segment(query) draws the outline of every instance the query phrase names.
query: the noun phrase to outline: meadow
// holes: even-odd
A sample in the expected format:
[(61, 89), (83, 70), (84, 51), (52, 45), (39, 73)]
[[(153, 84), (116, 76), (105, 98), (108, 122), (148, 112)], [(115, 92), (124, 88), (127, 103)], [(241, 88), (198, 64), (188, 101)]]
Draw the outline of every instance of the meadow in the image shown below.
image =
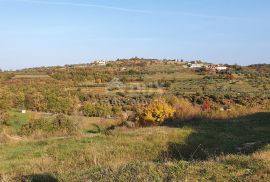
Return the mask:
[(50, 79), (52, 78), (48, 75), (36, 74), (38, 75), (34, 74), (33, 75), (29, 74), (17, 74), (11, 79)]
[(0, 167), (2, 181), (115, 181), (179, 181), (183, 180), (190, 181), (269, 181), (270, 177), (270, 147), (269, 143), (270, 133), (269, 113), (258, 113), (252, 115), (236, 118), (232, 120), (200, 120), (189, 122), (183, 122), (179, 127), (171, 126), (164, 126), (141, 128), (135, 128), (129, 129), (125, 127), (118, 127), (109, 133), (100, 134), (85, 133), (79, 136), (74, 136), (63, 138), (50, 138), (39, 140), (31, 139), (11, 142), (0, 146), (0, 156), (1, 160)]

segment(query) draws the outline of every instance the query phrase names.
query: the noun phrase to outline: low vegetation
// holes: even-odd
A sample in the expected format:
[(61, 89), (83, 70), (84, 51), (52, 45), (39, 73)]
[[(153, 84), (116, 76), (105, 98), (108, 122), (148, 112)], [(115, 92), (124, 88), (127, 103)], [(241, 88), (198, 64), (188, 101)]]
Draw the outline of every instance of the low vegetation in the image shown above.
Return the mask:
[(167, 103), (166, 102), (164, 99), (159, 98), (154, 100), (145, 106), (140, 107), (139, 105), (138, 108), (136, 115), (137, 115), (137, 119), (140, 125), (145, 126), (157, 125), (161, 125), (165, 120), (170, 118), (174, 116), (175, 111), (173, 107)]
[(45, 140), (21, 141), (17, 143), (11, 143), (0, 146), (0, 153), (1, 159), (0, 168), (2, 180), (12, 181), (31, 179), (29, 180), (54, 179), (60, 181), (81, 181), (85, 180), (96, 181), (126, 181), (130, 180), (141, 181), (180, 181), (184, 179), (189, 181), (200, 180), (210, 181), (214, 180), (219, 181), (269, 181), (269, 157), (270, 153), (269, 138), (269, 113), (260, 113), (238, 118), (232, 120), (200, 120), (182, 123), (182, 127), (167, 127), (169, 126), (131, 129), (118, 128), (107, 134), (95, 135), (88, 135), (83, 137), (59, 138), (49, 138)]
[(20, 133), (22, 135), (31, 136), (35, 135), (36, 136), (41, 136), (46, 135), (46, 137), (51, 136), (70, 136), (75, 135), (78, 131), (78, 125), (79, 124), (74, 121), (72, 121), (69, 117), (62, 115), (58, 115), (54, 117), (46, 117), (30, 121), (24, 125), (22, 127)]
[(228, 65), (228, 70), (217, 72), (212, 72), (204, 68), (196, 70), (187, 68), (187, 63), (170, 60), (146, 60), (138, 58), (110, 62), (105, 66), (98, 66), (90, 64), (80, 65), (67, 65), (63, 67), (44, 67), (5, 72), (0, 72), (0, 181), (6, 182), (19, 181), (270, 181), (270, 121), (270, 78), (268, 65), (254, 65), (243, 67), (236, 65)]

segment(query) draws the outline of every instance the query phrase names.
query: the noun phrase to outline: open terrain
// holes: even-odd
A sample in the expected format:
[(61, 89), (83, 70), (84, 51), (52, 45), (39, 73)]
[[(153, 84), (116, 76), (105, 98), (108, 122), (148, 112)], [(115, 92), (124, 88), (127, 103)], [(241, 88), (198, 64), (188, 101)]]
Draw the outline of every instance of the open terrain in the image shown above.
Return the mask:
[(189, 63), (172, 60), (147, 60), (136, 58), (112, 61), (103, 66), (94, 64), (76, 65), (67, 65), (63, 67), (50, 67), (32, 68), (16, 71), (0, 72), (0, 182), (21, 181), (154, 181), (270, 181), (270, 84), (269, 65), (253, 65), (249, 66), (227, 65), (227, 70), (219, 71), (208, 69), (210, 64), (205, 63), (200, 69), (193, 69), (189, 67), (194, 63)]
[(270, 181), (270, 144), (269, 146), (270, 132), (269, 113), (258, 113), (252, 115), (225, 121), (218, 120), (212, 121), (196, 121), (185, 123), (180, 127), (174, 127), (166, 126), (132, 129), (122, 128), (118, 128), (107, 134), (92, 134), (86, 133), (82, 136), (78, 136), (63, 138), (51, 138), (40, 140), (28, 139), (30, 140), (15, 141), (1, 146), (0, 155), (1, 161), (0, 165), (1, 177), (3, 181), (21, 180), (44, 181), (141, 181), (182, 181), (180, 180), (195, 181), (199, 180), (206, 181)]

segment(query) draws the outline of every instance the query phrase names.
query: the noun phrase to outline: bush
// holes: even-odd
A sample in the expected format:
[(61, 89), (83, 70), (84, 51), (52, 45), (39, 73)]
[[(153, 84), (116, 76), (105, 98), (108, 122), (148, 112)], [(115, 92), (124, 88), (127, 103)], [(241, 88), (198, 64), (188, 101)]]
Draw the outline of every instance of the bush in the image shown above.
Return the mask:
[(128, 128), (135, 128), (136, 126), (134, 122), (130, 121), (125, 121), (124, 123), (123, 121), (123, 126), (127, 127)]
[(164, 99), (155, 99), (147, 105), (142, 107), (139, 107), (137, 111), (137, 120), (141, 125), (146, 126), (154, 125), (158, 125), (162, 124), (165, 120), (173, 117), (175, 111), (173, 107), (167, 103)]
[(193, 106), (193, 104), (187, 100), (182, 98), (178, 99), (176, 99), (172, 104), (176, 112), (175, 113), (175, 119), (183, 121), (192, 120), (192, 119), (200, 117), (201, 111), (201, 109), (199, 107)]
[(117, 116), (121, 115), (122, 111), (122, 108), (118, 106), (114, 106), (113, 108), (112, 106), (112, 111), (113, 115)]
[(89, 101), (88, 103), (87, 103), (83, 106), (82, 111), (84, 115), (84, 116), (91, 117), (106, 117), (112, 114), (112, 111), (110, 107), (106, 106), (99, 105), (90, 103)]
[(21, 134), (29, 136), (36, 133), (37, 132), (41, 132), (42, 134), (51, 135), (65, 136), (69, 135), (73, 135), (77, 133), (78, 131), (77, 123), (73, 122), (70, 118), (64, 115), (57, 115), (56, 117), (50, 118), (46, 118), (36, 119), (24, 125), (23, 126), (21, 130)]
[(210, 111), (212, 107), (212, 105), (210, 101), (209, 100), (205, 100), (202, 105), (202, 110), (205, 111)]
[(6, 125), (9, 117), (7, 112), (6, 112), (2, 110), (0, 110), (0, 126), (2, 124)]

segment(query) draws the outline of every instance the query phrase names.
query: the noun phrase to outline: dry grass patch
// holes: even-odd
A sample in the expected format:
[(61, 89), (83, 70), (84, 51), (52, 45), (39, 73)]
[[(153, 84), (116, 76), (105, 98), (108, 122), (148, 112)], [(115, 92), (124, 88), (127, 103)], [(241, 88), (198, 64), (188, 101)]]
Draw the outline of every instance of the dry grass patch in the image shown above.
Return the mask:
[(48, 75), (16, 75), (11, 79), (51, 79), (53, 78)]

